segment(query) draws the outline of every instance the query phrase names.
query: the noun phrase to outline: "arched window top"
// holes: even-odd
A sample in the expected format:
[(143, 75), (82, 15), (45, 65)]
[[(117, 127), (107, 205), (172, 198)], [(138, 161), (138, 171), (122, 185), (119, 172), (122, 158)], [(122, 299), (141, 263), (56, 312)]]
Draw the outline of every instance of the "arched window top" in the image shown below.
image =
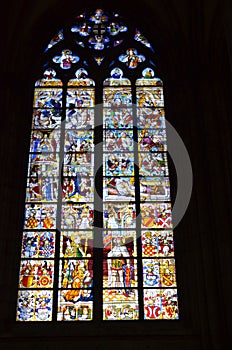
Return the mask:
[(88, 74), (87, 70), (83, 68), (79, 68), (76, 72), (75, 74), (76, 78), (74, 79), (70, 79), (68, 82), (68, 86), (95, 86), (95, 81), (89, 78), (88, 79)]
[(136, 85), (138, 86), (142, 86), (146, 85), (151, 86), (163, 86), (163, 83), (160, 78), (156, 78), (155, 75), (154, 70), (150, 68), (147, 68), (142, 71), (142, 77), (136, 80)]
[[(57, 67), (67, 71), (68, 77), (79, 66), (85, 67), (97, 65), (106, 68), (105, 73), (109, 76), (110, 72), (107, 73), (107, 68), (111, 67), (128, 68), (132, 70), (139, 68), (140, 71), (144, 69), (149, 65), (155, 67), (154, 58), (154, 51), (151, 45), (148, 41), (142, 34), (140, 30), (126, 23), (124, 19), (117, 13), (107, 13), (101, 9), (97, 9), (94, 11), (86, 11), (76, 16), (68, 26), (66, 26), (55, 35), (49, 43), (45, 50), (45, 60), (48, 59), (44, 66), (46, 68), (51, 65), (51, 61), (55, 63), (54, 68)], [(66, 76), (58, 69), (60, 75)], [(133, 73), (129, 74), (133, 77)]]
[(123, 85), (121, 86), (131, 85), (131, 83), (129, 79), (123, 77), (123, 72), (119, 67), (118, 69), (117, 67), (113, 69), (110, 74), (111, 76), (111, 78), (108, 78), (104, 81), (103, 85), (106, 86), (112, 86)]
[(50, 68), (45, 70), (43, 76), (45, 76), (41, 79), (37, 81), (36, 81), (35, 85), (36, 87), (38, 86), (42, 87), (43, 86), (62, 86), (63, 84), (61, 80), (56, 78), (56, 71), (54, 69)]
[[(97, 9), (94, 11), (86, 11), (76, 16), (69, 28), (67, 32), (71, 32), (76, 43), (78, 45), (83, 48), (88, 48), (94, 51), (103, 51), (121, 45), (126, 38), (129, 28), (125, 24), (123, 18), (118, 13), (114, 12), (110, 14), (101, 9)], [(135, 28), (133, 31), (133, 39), (150, 49), (153, 50), (151, 45), (148, 41), (142, 34), (139, 29)], [(64, 31), (62, 28), (52, 39), (44, 51), (47, 51), (65, 38)]]

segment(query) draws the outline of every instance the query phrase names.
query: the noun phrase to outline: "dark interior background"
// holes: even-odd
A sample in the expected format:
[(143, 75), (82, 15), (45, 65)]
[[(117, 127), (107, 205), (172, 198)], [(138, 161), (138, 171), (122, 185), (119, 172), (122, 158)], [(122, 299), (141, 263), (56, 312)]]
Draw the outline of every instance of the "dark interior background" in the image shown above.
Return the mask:
[[(231, 316), (231, 263), (230, 259), (231, 247), (231, 122), (232, 2), (228, 0), (145, 0), (137, 2), (131, 0), (112, 2), (107, 1), (41, 0), (35, 2), (27, 0), (10, 1), (4, 4), (7, 10), (2, 11), (1, 21), (4, 25), (1, 34), (2, 43), (1, 66), (1, 95), (2, 99), (1, 130), (1, 223), (0, 264), (1, 304), (0, 308), (1, 342), (5, 348), (44, 349), (84, 348), (89, 349), (168, 349), (189, 350), (194, 349), (211, 350), (227, 349), (226, 341), (231, 332), (230, 322)], [(95, 323), (83, 323), (16, 324), (15, 314), (21, 230), (22, 226), (25, 189), (34, 82), (41, 64), (43, 50), (54, 34), (83, 9), (96, 8), (116, 9), (124, 17), (137, 25), (155, 48), (158, 71), (164, 82), (166, 118), (171, 122), (181, 137), (189, 153), (193, 170), (193, 192), (187, 212), (175, 230), (175, 247), (180, 309), (181, 317), (179, 321), (127, 322), (105, 323), (97, 319)]]

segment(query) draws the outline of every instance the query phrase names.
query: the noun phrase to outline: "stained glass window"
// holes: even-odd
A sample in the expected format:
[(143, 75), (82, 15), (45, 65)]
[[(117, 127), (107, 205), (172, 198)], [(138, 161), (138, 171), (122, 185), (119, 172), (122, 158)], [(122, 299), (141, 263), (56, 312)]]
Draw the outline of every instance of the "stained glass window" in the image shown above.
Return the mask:
[[(105, 321), (178, 319), (178, 307), (173, 234), (164, 105), (163, 84), (148, 63), (153, 60), (152, 46), (139, 30), (128, 25), (118, 13), (106, 13), (102, 8), (79, 14), (68, 28), (59, 31), (46, 47), (43, 71), (35, 83), (23, 225), (22, 232), (16, 321), (93, 321), (97, 318)], [(102, 313), (97, 316), (94, 310), (98, 299), (96, 293), (102, 296)], [(102, 253), (96, 260), (96, 249), (100, 249)], [(100, 194), (101, 204), (95, 205)], [(99, 178), (97, 165), (101, 168)], [(99, 227), (101, 244), (99, 248)]]

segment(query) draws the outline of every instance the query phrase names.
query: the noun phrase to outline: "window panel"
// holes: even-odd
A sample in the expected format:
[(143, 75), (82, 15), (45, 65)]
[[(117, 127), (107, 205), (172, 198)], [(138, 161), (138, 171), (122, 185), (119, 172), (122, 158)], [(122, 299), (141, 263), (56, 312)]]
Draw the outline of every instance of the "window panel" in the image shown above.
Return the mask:
[(62, 90), (57, 88), (35, 88), (34, 95), (34, 102), (33, 106), (37, 108), (43, 108), (50, 109), (50, 108), (56, 111), (57, 112), (59, 112), (61, 107), (62, 107)]
[(67, 204), (63, 204), (62, 207), (62, 218), (61, 227), (64, 229), (88, 229), (92, 228), (93, 224), (93, 205), (91, 204), (78, 204), (71, 203)]
[(135, 200), (135, 193), (134, 178), (132, 177), (111, 177), (109, 178), (103, 178), (103, 200), (106, 201), (131, 201)]
[(127, 87), (119, 88), (106, 87), (105, 89), (104, 87), (103, 100), (103, 106), (106, 107), (131, 107), (132, 105), (132, 99), (131, 88)]
[(144, 152), (148, 151), (151, 152), (160, 152), (167, 151), (166, 134), (165, 129), (149, 130), (144, 129), (146, 130), (139, 130), (138, 133), (138, 137), (139, 151)]
[(103, 111), (103, 119), (104, 127), (108, 129), (118, 129), (116, 128), (125, 129), (132, 129), (133, 127), (133, 122), (132, 109), (130, 108), (105, 108)]
[(169, 179), (166, 177), (153, 177), (155, 178), (147, 177), (141, 177), (140, 180), (140, 195), (141, 201), (157, 201), (170, 200), (170, 190)]
[(137, 255), (137, 242), (136, 231), (125, 230), (121, 231), (117, 230), (109, 230), (107, 231), (103, 231), (103, 254), (104, 258), (115, 256), (122, 257), (136, 257)]
[(28, 176), (31, 177), (36, 177), (38, 178), (43, 176), (44, 177), (49, 177), (53, 176), (58, 177), (59, 173), (59, 158), (58, 154), (50, 153), (43, 153), (45, 154), (37, 153), (33, 153), (29, 155), (29, 159)]
[(104, 203), (103, 205), (104, 219), (103, 224), (104, 222), (104, 228), (112, 229), (117, 228), (115, 229), (123, 228), (121, 229), (128, 228), (135, 228), (136, 222), (136, 217), (135, 204), (113, 203)]
[(32, 259), (34, 260), (21, 260), (20, 268), (19, 281), (19, 288), (51, 288), (53, 287), (54, 275), (54, 261), (52, 260), (36, 260)]
[(164, 129), (165, 127), (165, 113), (163, 108), (137, 108), (137, 124), (139, 129)]
[(56, 205), (36, 204), (26, 204), (25, 207), (25, 213), (24, 228), (27, 229), (48, 229), (55, 228), (56, 222), (56, 211), (57, 207)]
[(172, 228), (171, 208), (171, 204), (169, 203), (164, 203), (160, 202), (162, 203), (141, 203), (141, 214), (142, 228)]
[[(146, 85), (146, 87), (136, 87), (138, 122), (138, 146), (140, 171), (140, 199), (144, 202), (140, 204), (141, 214), (141, 237), (142, 253), (143, 285), (144, 319), (148, 320), (161, 319), (178, 319), (178, 311), (176, 290), (168, 288), (176, 287), (176, 281), (173, 238), (172, 225), (170, 195), (170, 189), (168, 173), (166, 137), (164, 111), (163, 97), (162, 82), (160, 79), (154, 77), (154, 71), (148, 68), (142, 71), (143, 78), (136, 80), (136, 86)], [(160, 177), (150, 177), (155, 174)]]
[(137, 87), (136, 92), (137, 90), (137, 103), (138, 107), (162, 107), (164, 106), (163, 95), (163, 89), (160, 87)]
[(129, 289), (126, 291), (123, 289), (104, 289), (103, 292), (103, 320), (137, 320), (139, 317), (138, 290), (134, 289)]
[[(103, 288), (129, 288), (138, 286), (137, 275), (137, 263), (136, 259), (118, 258), (114, 250), (110, 255), (108, 255), (108, 259), (103, 259)], [(110, 257), (116, 256), (113, 258), (109, 258)]]
[(146, 320), (163, 319), (178, 319), (179, 317), (178, 312), (177, 289), (144, 289), (144, 314)]
[(68, 290), (63, 290), (59, 291), (58, 296), (58, 302), (57, 321), (88, 321), (92, 320), (93, 310), (93, 294), (92, 290), (82, 289), (70, 289)]
[(93, 255), (93, 231), (73, 231), (69, 232), (67, 231), (63, 231), (62, 233), (61, 231), (60, 250), (60, 257), (69, 258), (79, 258), (92, 257)]
[(92, 109), (82, 108), (76, 109), (78, 108), (73, 108), (71, 109), (67, 109), (66, 116), (66, 130), (70, 130), (87, 129), (92, 129), (94, 125), (94, 110)]
[(58, 178), (52, 177), (39, 177), (39, 178), (31, 176), (27, 181), (27, 185), (26, 192), (27, 202), (56, 202), (58, 198), (58, 187), (57, 189)]
[(144, 283), (144, 287), (175, 287), (176, 285), (175, 270), (175, 264), (174, 259), (143, 259), (143, 273), (144, 277), (143, 279)]
[(24, 233), (23, 231), (22, 244), (21, 257), (24, 258), (54, 258), (55, 248), (55, 232), (51, 231), (25, 231)]
[(65, 133), (65, 152), (80, 152), (93, 151), (93, 131), (87, 131), (67, 130)]
[(143, 257), (173, 257), (174, 255), (174, 250), (173, 233), (172, 231), (164, 230), (160, 231), (146, 230), (142, 230), (141, 234), (142, 244), (142, 251)]
[(133, 143), (133, 131), (131, 130), (107, 130), (104, 135), (104, 139), (103, 143), (104, 151), (109, 151), (113, 152), (117, 151), (128, 152), (133, 151), (134, 146)]
[(105, 153), (107, 154), (103, 154), (103, 171), (104, 175), (109, 176), (125, 176), (123, 175), (129, 176), (133, 176), (134, 174), (134, 157), (133, 153)]
[(90, 177), (81, 177), (78, 173), (77, 175), (70, 177), (64, 177), (62, 183), (62, 193), (63, 201), (80, 202), (86, 201), (87, 202), (93, 202), (94, 198), (94, 179)]
[(43, 131), (49, 133), (51, 132), (50, 129), (51, 129), (53, 133), (55, 131), (54, 129), (59, 127), (61, 123), (61, 110), (58, 108), (50, 108), (46, 107), (48, 108), (38, 108), (34, 109), (32, 123), (32, 129), (40, 129), (43, 133)]
[(94, 89), (82, 88), (77, 89), (77, 88), (73, 89), (69, 88), (67, 91), (67, 106), (69, 109), (81, 107), (94, 107), (95, 100)]
[(63, 164), (61, 187), (62, 193), (61, 222), (59, 274), (57, 321), (88, 321), (92, 320), (93, 314), (93, 259), (88, 258), (94, 258), (93, 249), (93, 245), (94, 233), (92, 229), (94, 222), (94, 155), (93, 151), (94, 143), (94, 109), (95, 97), (95, 93), (94, 89), (85, 87), (95, 85), (94, 81), (88, 77), (88, 73), (84, 68), (80, 68), (75, 72), (76, 78), (69, 80), (68, 85), (74, 88), (67, 88), (66, 103), (66, 117), (64, 125), (64, 166)]
[(77, 289), (82, 288), (91, 288), (93, 285), (93, 267), (92, 269), (93, 261), (91, 260), (87, 260), (83, 259), (79, 260), (73, 259), (64, 259), (60, 261), (59, 274), (59, 288), (67, 289), (68, 288), (73, 288)]
[(53, 291), (49, 290), (20, 290), (18, 293), (18, 299), (17, 312), (16, 321), (52, 321), (52, 309)]
[(81, 176), (93, 176), (93, 167), (94, 155), (90, 153), (76, 152), (71, 150), (71, 151), (66, 152), (64, 160), (63, 175), (64, 176), (74, 176), (78, 175)]
[(54, 153), (59, 152), (60, 148), (60, 131), (58, 127), (57, 129), (33, 130), (32, 130), (30, 147), (30, 151), (33, 153), (41, 152), (42, 153), (47, 153), (51, 152)]
[(168, 175), (168, 171), (167, 156), (165, 153), (158, 153), (140, 152), (138, 156), (139, 158), (139, 175), (142, 176), (166, 176)]
[(111, 72), (111, 77), (104, 81), (105, 86), (110, 85), (111, 88), (104, 87), (103, 98), (103, 125), (104, 129), (103, 136), (103, 149), (105, 153), (103, 155), (103, 209), (104, 213), (103, 224), (104, 228), (103, 237), (103, 320), (134, 320), (138, 319), (139, 310), (138, 299), (138, 286), (137, 255), (137, 244), (136, 231), (131, 231), (130, 228), (136, 228), (136, 217), (134, 165), (133, 117), (132, 108), (119, 108), (123, 105), (131, 106), (131, 88), (119, 88), (114, 86), (130, 84), (128, 79), (122, 78), (123, 74), (122, 69), (114, 68)]

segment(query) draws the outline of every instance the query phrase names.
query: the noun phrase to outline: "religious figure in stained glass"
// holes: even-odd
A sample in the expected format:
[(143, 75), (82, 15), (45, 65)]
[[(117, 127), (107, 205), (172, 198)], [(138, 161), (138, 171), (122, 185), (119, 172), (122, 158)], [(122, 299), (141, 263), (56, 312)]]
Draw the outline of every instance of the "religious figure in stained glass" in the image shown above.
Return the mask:
[(77, 63), (79, 61), (79, 57), (78, 56), (74, 56), (72, 55), (72, 51), (68, 49), (64, 49), (66, 50), (63, 50), (60, 56), (55, 56), (53, 59), (53, 60), (55, 63), (59, 63), (61, 68), (64, 69), (70, 69), (73, 63)]
[(134, 69), (137, 68), (138, 64), (146, 60), (144, 55), (138, 55), (137, 50), (133, 48), (131, 48), (127, 50), (125, 55), (123, 54), (119, 56), (119, 61), (123, 62), (124, 63), (130, 68)]

